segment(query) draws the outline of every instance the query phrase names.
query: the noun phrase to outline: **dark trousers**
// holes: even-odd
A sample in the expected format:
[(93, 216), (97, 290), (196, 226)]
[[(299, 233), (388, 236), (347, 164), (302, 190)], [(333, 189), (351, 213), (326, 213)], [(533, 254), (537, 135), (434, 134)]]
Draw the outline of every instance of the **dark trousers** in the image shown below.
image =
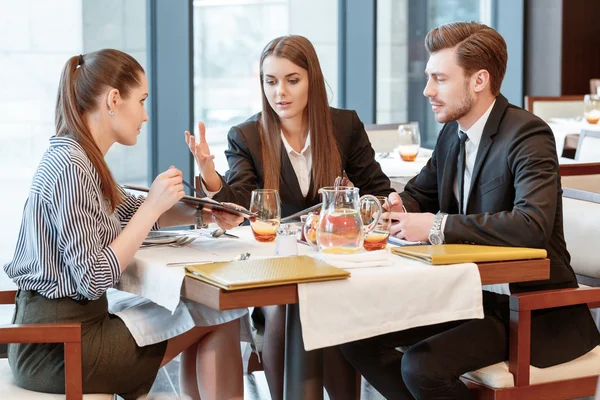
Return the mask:
[[(345, 344), (340, 347), (344, 355), (367, 380), (373, 386), (387, 399), (470, 399), (469, 391), (459, 378), (464, 373), (503, 361), (508, 358), (508, 335), (506, 327), (500, 319), (492, 314), (486, 314), (484, 319), (457, 321), (428, 326), (420, 327)], [(395, 349), (401, 346), (412, 346), (404, 353)]]

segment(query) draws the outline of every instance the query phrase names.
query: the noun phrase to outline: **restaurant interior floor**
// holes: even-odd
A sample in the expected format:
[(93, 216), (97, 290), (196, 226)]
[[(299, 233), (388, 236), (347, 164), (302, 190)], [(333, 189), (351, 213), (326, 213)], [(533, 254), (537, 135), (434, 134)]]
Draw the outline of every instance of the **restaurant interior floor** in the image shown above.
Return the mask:
[[(175, 359), (160, 370), (156, 380), (148, 397), (147, 400), (170, 400), (181, 399), (178, 395), (179, 391), (178, 373), (179, 369), (179, 360)], [(266, 380), (263, 371), (250, 373), (244, 377), (244, 400), (269, 400), (270, 397)], [(384, 398), (371, 387), (367, 382), (363, 380), (362, 387), (361, 400), (383, 400)], [(330, 400), (325, 391), (324, 396), (324, 400)]]

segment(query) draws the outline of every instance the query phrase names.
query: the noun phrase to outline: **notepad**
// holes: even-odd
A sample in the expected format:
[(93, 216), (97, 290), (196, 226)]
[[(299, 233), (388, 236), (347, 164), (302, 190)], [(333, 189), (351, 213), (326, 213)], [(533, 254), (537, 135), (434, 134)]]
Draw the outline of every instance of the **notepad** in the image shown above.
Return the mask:
[(252, 260), (190, 265), (185, 266), (187, 276), (212, 284), (226, 290), (236, 290), (292, 284), (349, 278), (350, 272), (337, 268), (308, 256), (292, 256), (286, 257)]
[(477, 245), (457, 244), (446, 244), (442, 245), (424, 245), (405, 247), (392, 247), (390, 251), (394, 254), (414, 259), (436, 265), (475, 262), (510, 261), (514, 260), (546, 258), (547, 254), (546, 250), (542, 249)]

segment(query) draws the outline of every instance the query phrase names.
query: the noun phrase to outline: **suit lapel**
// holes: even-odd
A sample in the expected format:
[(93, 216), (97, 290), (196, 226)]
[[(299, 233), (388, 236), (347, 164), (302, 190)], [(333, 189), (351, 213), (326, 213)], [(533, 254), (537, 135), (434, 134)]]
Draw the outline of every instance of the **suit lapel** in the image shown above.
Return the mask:
[(508, 100), (503, 95), (499, 94), (484, 128), (480, 144), (479, 145), (469, 188), (468, 196), (466, 200), (466, 209), (468, 215), (470, 202), (473, 189), (478, 178), (481, 168), (490, 149), (493, 143), (493, 136), (497, 133), (500, 122), (508, 105)]
[(294, 203), (296, 204), (299, 210), (304, 208), (304, 204), (305, 200), (303, 195), (299, 186), (298, 180), (292, 165), (286, 152), (285, 148), (282, 143), (281, 150), (281, 168), (280, 183), (288, 187), (288, 192), (293, 198)]

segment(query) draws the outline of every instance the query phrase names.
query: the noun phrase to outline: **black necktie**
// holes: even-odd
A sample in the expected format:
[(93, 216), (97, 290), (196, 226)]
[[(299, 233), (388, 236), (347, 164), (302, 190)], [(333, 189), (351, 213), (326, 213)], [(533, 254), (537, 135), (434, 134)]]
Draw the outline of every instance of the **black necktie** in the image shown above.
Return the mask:
[(467, 134), (459, 129), (459, 137), (460, 141), (459, 145), (460, 147), (458, 159), (457, 181), (459, 200), (459, 214), (465, 213), (464, 208), (464, 185), (465, 163), (465, 143), (468, 138)]

